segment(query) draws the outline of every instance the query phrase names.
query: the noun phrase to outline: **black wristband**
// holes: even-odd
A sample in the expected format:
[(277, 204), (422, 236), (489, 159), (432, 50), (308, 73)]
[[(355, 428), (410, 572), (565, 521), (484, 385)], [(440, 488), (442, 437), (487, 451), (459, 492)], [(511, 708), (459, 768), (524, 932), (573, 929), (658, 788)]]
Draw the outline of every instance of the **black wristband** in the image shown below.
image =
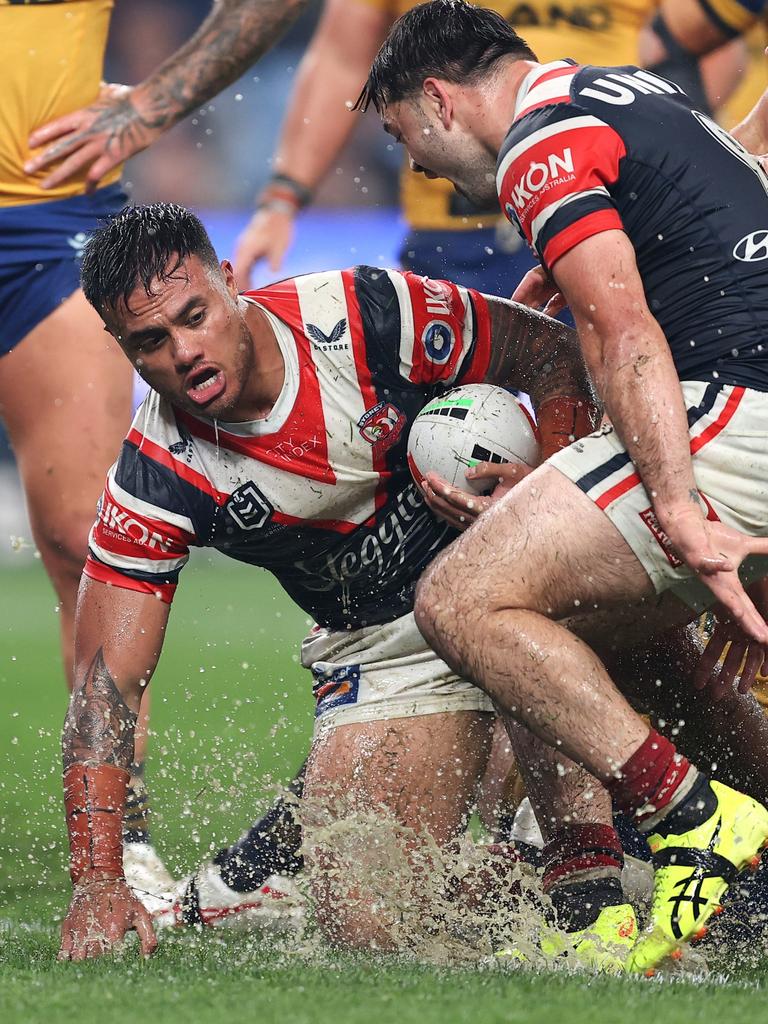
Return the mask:
[(287, 175), (280, 173), (276, 173), (270, 179), (267, 188), (271, 185), (281, 187), (290, 190), (296, 198), (299, 208), (303, 208), (310, 203), (313, 193), (311, 189)]

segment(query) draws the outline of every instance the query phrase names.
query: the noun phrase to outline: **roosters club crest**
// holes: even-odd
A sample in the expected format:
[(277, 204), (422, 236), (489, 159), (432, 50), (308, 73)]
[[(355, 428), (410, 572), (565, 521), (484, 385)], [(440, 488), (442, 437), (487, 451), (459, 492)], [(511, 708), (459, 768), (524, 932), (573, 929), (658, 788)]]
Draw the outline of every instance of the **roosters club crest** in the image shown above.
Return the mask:
[(391, 403), (381, 402), (365, 412), (358, 422), (358, 428), (363, 439), (373, 446), (375, 451), (386, 451), (395, 444), (402, 433), (406, 422), (406, 415)]

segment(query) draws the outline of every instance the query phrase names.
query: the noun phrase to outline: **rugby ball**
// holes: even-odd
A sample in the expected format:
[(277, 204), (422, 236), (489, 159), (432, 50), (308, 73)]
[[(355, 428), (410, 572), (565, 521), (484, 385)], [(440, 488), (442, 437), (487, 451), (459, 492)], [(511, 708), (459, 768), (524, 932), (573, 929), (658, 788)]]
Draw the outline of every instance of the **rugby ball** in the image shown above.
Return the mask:
[(518, 462), (536, 466), (539, 459), (539, 444), (535, 424), (529, 413), (514, 396), (501, 387), (487, 384), (472, 384), (455, 388), (430, 401), (418, 414), (412, 424), (408, 440), (408, 463), (415, 482), (420, 483), (429, 471), (436, 473), (455, 487), (468, 493), (485, 493), (493, 489), (486, 479), (475, 483), (466, 479), (466, 469), (480, 462)]

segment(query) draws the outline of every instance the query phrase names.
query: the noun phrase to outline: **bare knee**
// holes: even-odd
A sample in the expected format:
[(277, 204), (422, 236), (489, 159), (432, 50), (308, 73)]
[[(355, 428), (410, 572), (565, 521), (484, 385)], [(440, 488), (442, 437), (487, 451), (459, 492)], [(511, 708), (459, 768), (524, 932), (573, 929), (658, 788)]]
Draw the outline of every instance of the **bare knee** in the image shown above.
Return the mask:
[(61, 601), (74, 604), (78, 586), (87, 554), (89, 533), (95, 517), (95, 508), (90, 514), (74, 511), (58, 520), (47, 515), (34, 517), (34, 536), (44, 564)]
[(416, 592), (414, 610), (416, 624), (429, 645), (460, 674), (462, 670), (461, 662), (462, 638), (470, 622), (482, 609), (481, 595), (473, 594), (470, 581), (460, 581), (457, 577), (451, 560), (442, 555), (431, 564), (419, 581)]

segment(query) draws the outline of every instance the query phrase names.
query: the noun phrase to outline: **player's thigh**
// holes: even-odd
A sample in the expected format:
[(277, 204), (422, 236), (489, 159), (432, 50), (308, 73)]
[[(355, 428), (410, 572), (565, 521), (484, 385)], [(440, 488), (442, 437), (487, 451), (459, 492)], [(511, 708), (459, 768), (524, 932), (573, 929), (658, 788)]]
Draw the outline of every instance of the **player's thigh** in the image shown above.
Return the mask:
[(489, 755), (494, 718), (490, 712), (456, 711), (337, 726), (315, 740), (307, 769), (304, 796), (308, 803), (330, 808), (330, 815), (354, 817), (356, 813), (380, 810), (382, 814), (414, 833), (426, 833), (439, 843), (447, 842), (464, 829)]
[(422, 626), (426, 610), (428, 621), (436, 604), (440, 609), (443, 622), (455, 612), (457, 629), (470, 629), (490, 612), (513, 608), (533, 610), (558, 619), (645, 599), (654, 593), (649, 577), (616, 527), (581, 490), (554, 468), (545, 464), (526, 478), (484, 514), (427, 570), (417, 600), (418, 618)]
[(88, 524), (95, 516), (95, 508), (107, 470), (116, 457), (130, 422), (133, 373), (129, 363), (105, 329), (100, 318), (78, 290), (37, 326), (9, 353), (0, 359), (0, 414), (5, 422), (23, 479), (34, 527), (42, 539), (68, 547), (82, 546), (84, 556)]

